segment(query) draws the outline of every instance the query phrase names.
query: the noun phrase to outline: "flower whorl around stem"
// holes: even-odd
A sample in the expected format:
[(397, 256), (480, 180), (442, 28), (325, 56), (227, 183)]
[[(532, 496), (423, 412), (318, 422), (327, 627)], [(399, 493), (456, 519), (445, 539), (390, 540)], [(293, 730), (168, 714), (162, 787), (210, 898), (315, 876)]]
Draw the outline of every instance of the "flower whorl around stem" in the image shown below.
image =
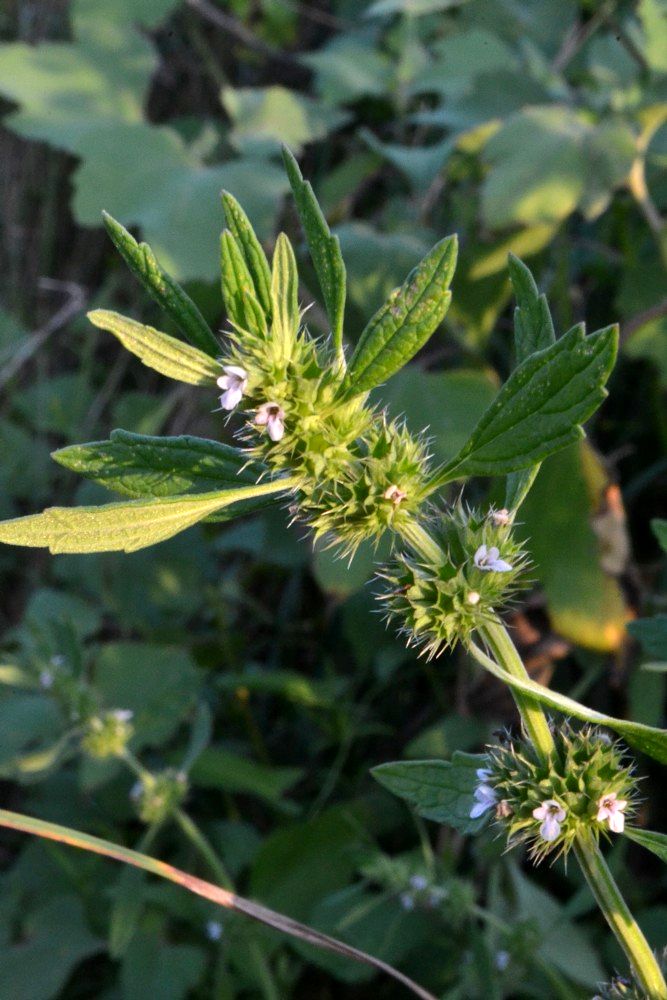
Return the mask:
[(517, 591), (528, 564), (528, 558), (512, 535), (511, 525), (498, 522), (492, 510), (485, 514), (459, 504), (432, 517), (429, 528), (434, 541), (444, 555), (436, 562), (426, 559), (423, 553), (404, 552), (379, 574), (388, 584), (387, 590), (378, 597), (385, 605), (388, 619), (397, 622), (401, 631), (431, 659), (459, 641), (465, 643), (477, 628), (496, 618), (498, 609)]
[[(618, 825), (618, 815), (630, 816), (635, 812), (637, 778), (623, 746), (589, 725), (576, 730), (567, 724), (554, 731), (555, 752), (546, 762), (537, 755), (531, 743), (510, 738), (487, 749), (487, 763), (484, 770), (484, 781), (496, 798), (495, 820), (506, 834), (509, 848), (524, 842), (529, 845), (531, 855), (537, 862), (552, 852), (565, 853), (571, 848), (578, 833), (584, 829), (591, 830), (596, 838), (623, 830), (623, 824)], [(611, 804), (624, 802), (622, 810), (601, 806), (607, 799)]]

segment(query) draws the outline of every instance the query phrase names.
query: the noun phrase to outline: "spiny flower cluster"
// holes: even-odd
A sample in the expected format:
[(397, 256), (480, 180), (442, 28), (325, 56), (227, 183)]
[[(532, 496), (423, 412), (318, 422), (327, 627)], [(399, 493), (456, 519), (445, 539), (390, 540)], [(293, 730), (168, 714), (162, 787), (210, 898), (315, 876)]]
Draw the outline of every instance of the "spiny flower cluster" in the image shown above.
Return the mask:
[(595, 837), (623, 832), (626, 819), (633, 815), (636, 805), (636, 778), (622, 746), (597, 729), (587, 726), (578, 730), (566, 725), (554, 732), (555, 749), (548, 761), (541, 760), (529, 741), (507, 739), (499, 745), (487, 748), (487, 765), (477, 771), (478, 782), (470, 815), (475, 818), (491, 812), (507, 836), (508, 847), (527, 842), (532, 857), (539, 861), (551, 852), (564, 853), (570, 849), (577, 834), (584, 829), (591, 830)]
[[(341, 398), (342, 369), (327, 343), (317, 343), (301, 324), (302, 315), (296, 310), (286, 312), (277, 294), (269, 314), (253, 315), (245, 328), (237, 324), (228, 336), (227, 352), (221, 360), (220, 406), (225, 412), (240, 411), (246, 420), (238, 435), (252, 453), (277, 472), (288, 472), (299, 479), (295, 512), (320, 536), (329, 536), (348, 554), (352, 554), (363, 539), (376, 539), (389, 527), (400, 530), (401, 523), (417, 513), (424, 498), (424, 487), (428, 474), (428, 456), (425, 442), (412, 436), (402, 423), (391, 421), (365, 404), (365, 393), (351, 399)], [(290, 254), (288, 239), (281, 234), (275, 253)]]
[(465, 642), (475, 629), (495, 618), (498, 606), (508, 600), (517, 589), (528, 565), (527, 555), (513, 536), (510, 516), (506, 510), (491, 510), (486, 513), (469, 509), (461, 503), (432, 517), (428, 530), (443, 554), (437, 562), (427, 561), (422, 553), (405, 552), (381, 573), (389, 588), (379, 599), (385, 603), (388, 619), (398, 621), (402, 632), (430, 658), (438, 655), (458, 641)]
[(111, 757), (121, 757), (125, 752), (128, 743), (134, 732), (134, 728), (132, 724), (133, 711), (124, 709), (116, 709), (95, 714), (88, 719), (81, 742), (82, 748), (89, 756), (99, 759), (105, 759)]
[(136, 806), (139, 817), (145, 824), (163, 823), (178, 808), (186, 796), (188, 788), (187, 777), (184, 772), (168, 769), (157, 774), (145, 773), (132, 789), (131, 797)]

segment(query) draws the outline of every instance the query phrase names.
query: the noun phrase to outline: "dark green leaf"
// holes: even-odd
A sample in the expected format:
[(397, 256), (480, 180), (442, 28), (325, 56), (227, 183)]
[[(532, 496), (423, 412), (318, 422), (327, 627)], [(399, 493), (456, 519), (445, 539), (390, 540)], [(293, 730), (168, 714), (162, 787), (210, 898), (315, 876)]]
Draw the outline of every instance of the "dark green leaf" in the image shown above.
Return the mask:
[(300, 219), (303, 226), (310, 253), (324, 298), (332, 333), (333, 342), (338, 355), (342, 350), (343, 327), (346, 292), (346, 273), (338, 238), (333, 236), (309, 182), (304, 181), (296, 160), (287, 148), (283, 146), (283, 158)]
[(411, 273), (401, 287), (393, 292), (386, 303), (378, 310), (364, 330), (351, 359), (343, 387), (343, 393), (349, 397), (368, 391), (387, 379), (407, 363), (427, 341), (444, 317), (451, 301), (451, 294), (448, 290), (456, 264), (458, 244), (455, 235), (440, 241)]
[(667, 520), (663, 519), (656, 519), (651, 520), (651, 527), (663, 551), (667, 553)]
[(178, 283), (162, 270), (151, 248), (145, 243), (139, 244), (129, 232), (107, 212), (102, 213), (105, 227), (113, 243), (128, 266), (155, 300), (168, 314), (191, 343), (209, 355), (216, 356), (219, 352), (219, 344), (198, 308)]
[(595, 411), (607, 394), (604, 385), (613, 366), (617, 351), (618, 327), (610, 326), (586, 337), (582, 326), (576, 326), (549, 348), (531, 355), (514, 371), (476, 427), (467, 443), (458, 455), (436, 473), (430, 485), (432, 491), (448, 482), (474, 475), (500, 475), (534, 465), (552, 453), (585, 436), (581, 424)]
[(227, 224), (242, 252), (246, 265), (254, 286), (254, 294), (269, 321), (272, 307), (270, 291), (271, 283), (271, 275), (269, 265), (263, 249), (246, 214), (240, 204), (229, 192), (223, 191), (222, 196), (223, 207)]
[[(508, 259), (508, 266), (517, 304), (514, 314), (514, 330), (516, 363), (520, 364), (533, 353), (550, 347), (555, 342), (555, 334), (552, 320), (546, 297), (540, 294), (529, 268), (514, 254), (510, 253)], [(507, 478), (505, 504), (510, 511), (516, 511), (521, 505), (532, 485), (540, 467), (539, 463), (525, 469), (509, 473)]]
[(220, 442), (190, 436), (162, 437), (141, 435), (118, 429), (113, 431), (109, 440), (69, 446), (52, 453), (53, 459), (65, 467), (114, 491), (133, 498), (170, 496), (177, 494), (210, 492), (221, 488), (255, 484), (267, 471), (264, 465), (248, 457), (244, 452)]
[(491, 673), (510, 686), (532, 696), (538, 701), (567, 715), (588, 722), (610, 728), (625, 739), (632, 747), (667, 765), (667, 731), (640, 723), (609, 716), (581, 704), (568, 696), (563, 695), (529, 679), (521, 679), (510, 674), (479, 649), (475, 649), (474, 654), (476, 659)]
[(633, 827), (626, 827), (624, 832), (626, 836), (657, 855), (663, 862), (667, 863), (667, 835), (657, 832), (643, 830)]
[(466, 833), (477, 832), (484, 823), (483, 819), (470, 819), (470, 813), (473, 803), (473, 794), (477, 782), (476, 769), (483, 766), (485, 758), (481, 755), (473, 755), (456, 751), (450, 761), (433, 760), (429, 761), (401, 761), (384, 764), (372, 769), (373, 776), (393, 793), (409, 802), (422, 817), (446, 824)]
[(667, 660), (667, 614), (662, 613), (653, 617), (629, 622), (627, 626), (628, 630), (640, 643), (645, 654), (658, 660)]

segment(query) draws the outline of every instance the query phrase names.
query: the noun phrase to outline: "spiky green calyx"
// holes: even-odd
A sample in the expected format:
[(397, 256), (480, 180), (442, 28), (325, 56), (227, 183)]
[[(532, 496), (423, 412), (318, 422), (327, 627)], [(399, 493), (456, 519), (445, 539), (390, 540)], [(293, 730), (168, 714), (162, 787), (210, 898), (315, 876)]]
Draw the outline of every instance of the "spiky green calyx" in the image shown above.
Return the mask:
[[(544, 761), (528, 741), (511, 739), (487, 749), (488, 762), (481, 780), (495, 794), (495, 819), (506, 835), (509, 847), (524, 843), (529, 845), (531, 855), (537, 862), (550, 854), (560, 855), (570, 850), (578, 833), (585, 829), (592, 831), (596, 838), (610, 835), (610, 818), (598, 819), (601, 805), (610, 795), (612, 803), (626, 802), (621, 811), (624, 820), (635, 814), (637, 798), (637, 781), (633, 766), (622, 744), (596, 728), (588, 726), (578, 729), (567, 724), (553, 731), (555, 749), (549, 760)], [(557, 819), (558, 835), (547, 841), (541, 831), (545, 816), (535, 817), (535, 811), (544, 812), (545, 803), (554, 803), (553, 811)]]
[[(497, 611), (517, 591), (528, 565), (528, 559), (520, 544), (513, 538), (511, 525), (503, 512), (492, 510), (485, 513), (469, 509), (460, 503), (433, 516), (428, 531), (443, 555), (437, 561), (428, 559), (421, 552), (405, 551), (379, 574), (387, 583), (387, 590), (379, 596), (385, 605), (388, 619), (397, 622), (409, 643), (418, 646), (430, 658), (438, 655), (458, 641), (465, 643), (476, 629), (497, 618)], [(504, 569), (497, 571), (492, 557), (496, 550)]]
[(424, 498), (424, 489), (428, 471), (428, 459), (425, 442), (412, 436), (402, 424), (388, 420), (384, 413), (373, 416), (365, 438), (355, 443), (354, 457), (341, 465), (336, 475), (323, 481), (309, 480), (304, 485), (300, 507), (303, 518), (314, 530), (316, 537), (330, 538), (345, 554), (352, 554), (363, 540), (377, 541), (388, 528), (399, 531), (402, 525), (415, 517)]
[(136, 805), (139, 817), (145, 824), (163, 823), (181, 805), (188, 791), (187, 776), (182, 772), (168, 769), (158, 774), (144, 774), (133, 790), (132, 797)]

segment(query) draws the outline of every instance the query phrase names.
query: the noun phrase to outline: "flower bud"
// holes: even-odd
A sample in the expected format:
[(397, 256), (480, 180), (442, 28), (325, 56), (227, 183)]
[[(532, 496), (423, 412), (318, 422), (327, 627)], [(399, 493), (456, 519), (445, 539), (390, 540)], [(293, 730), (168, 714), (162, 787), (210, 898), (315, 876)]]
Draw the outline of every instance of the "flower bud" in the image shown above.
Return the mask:
[(131, 796), (136, 805), (139, 817), (145, 824), (163, 823), (180, 805), (186, 796), (188, 788), (186, 775), (182, 772), (168, 769), (156, 775), (150, 774), (143, 776), (132, 791)]
[(123, 755), (134, 731), (131, 721), (133, 714), (130, 710), (118, 709), (94, 715), (88, 719), (82, 741), (82, 748), (90, 756), (97, 759), (105, 759), (111, 757), (119, 757)]

